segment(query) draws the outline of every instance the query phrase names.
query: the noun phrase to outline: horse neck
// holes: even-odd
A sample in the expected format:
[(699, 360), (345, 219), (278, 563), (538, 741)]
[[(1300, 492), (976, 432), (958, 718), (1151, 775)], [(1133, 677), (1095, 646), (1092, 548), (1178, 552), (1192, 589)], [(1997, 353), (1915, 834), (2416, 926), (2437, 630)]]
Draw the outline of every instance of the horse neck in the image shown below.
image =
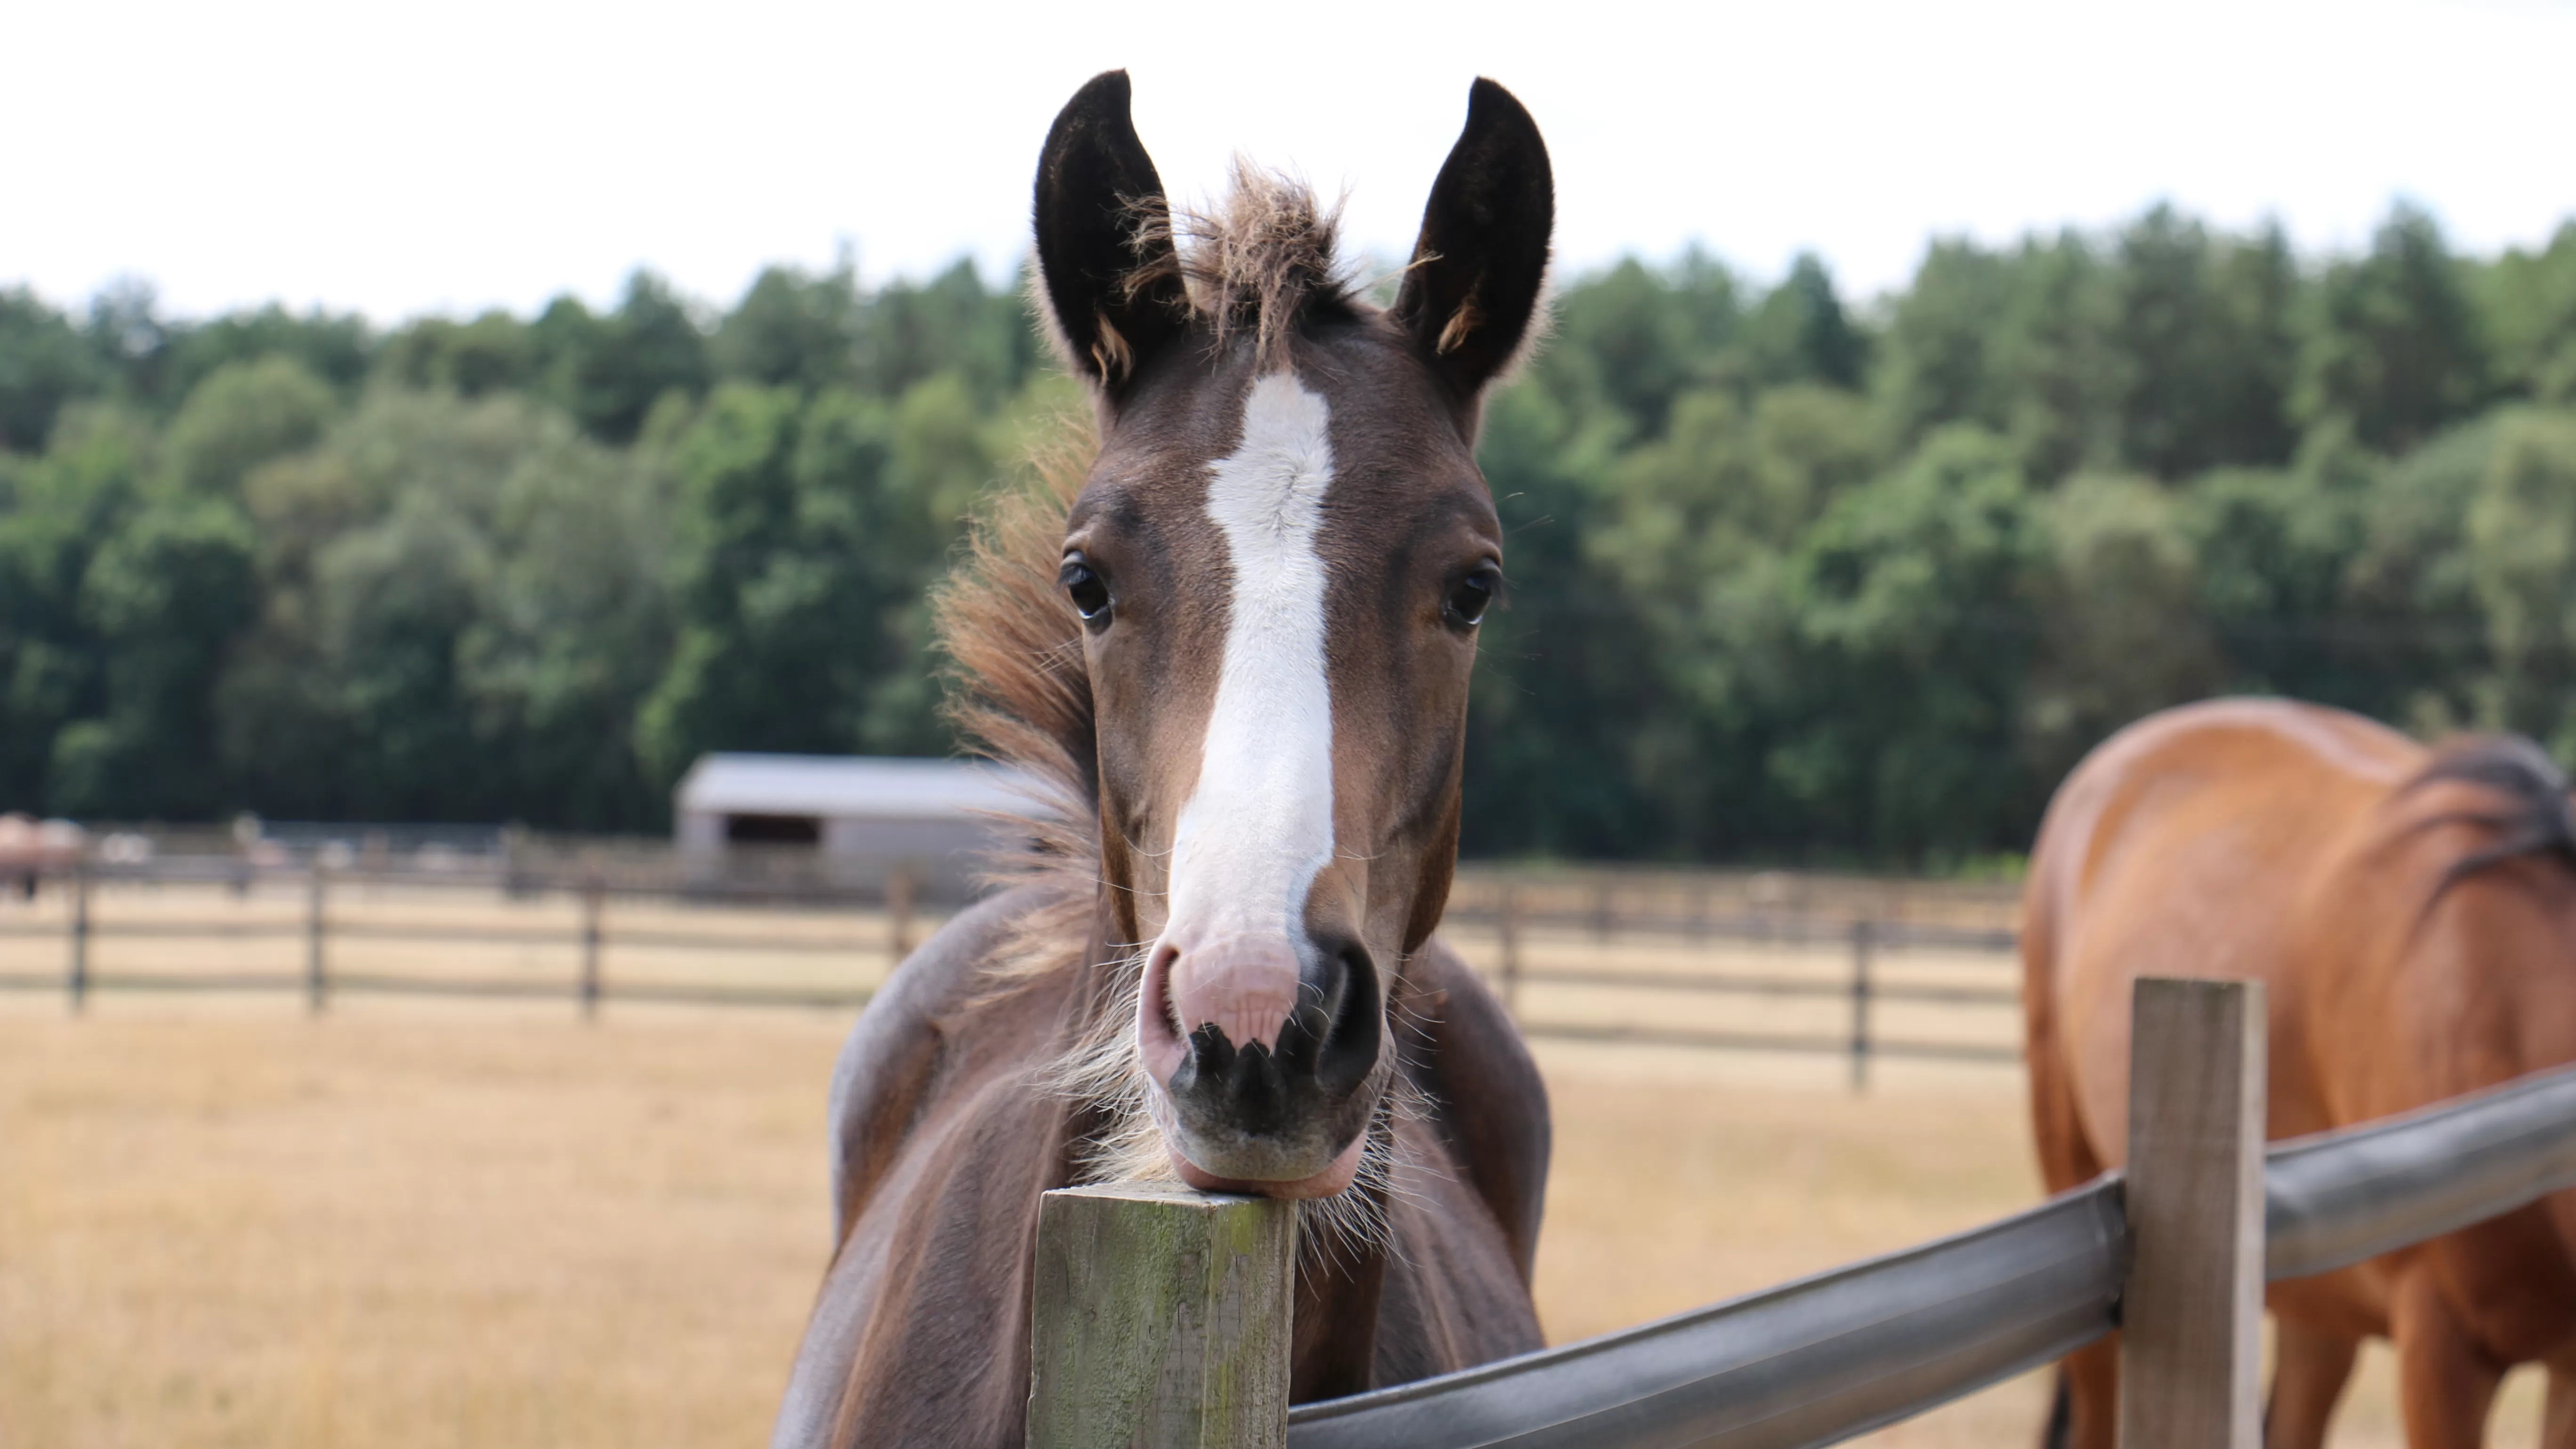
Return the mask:
[(1317, 1252), (1300, 1249), (1292, 1335), (1291, 1401), (1302, 1402), (1348, 1396), (1373, 1388), (1376, 1339), (1388, 1261), (1385, 1248), (1373, 1247)]

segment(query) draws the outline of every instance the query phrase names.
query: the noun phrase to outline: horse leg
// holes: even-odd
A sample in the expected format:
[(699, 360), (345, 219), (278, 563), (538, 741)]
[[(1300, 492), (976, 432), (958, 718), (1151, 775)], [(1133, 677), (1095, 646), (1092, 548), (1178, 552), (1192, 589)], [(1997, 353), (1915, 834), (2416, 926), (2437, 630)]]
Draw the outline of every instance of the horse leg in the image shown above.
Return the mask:
[(2118, 1401), (2118, 1334), (2114, 1334), (2067, 1356), (2061, 1363), (2051, 1414), (2043, 1432), (2042, 1449), (2113, 1449), (2116, 1440)]
[(2323, 1449), (2331, 1415), (2353, 1371), (2359, 1341), (2310, 1330), (2276, 1317), (2276, 1364), (2264, 1421), (2264, 1449)]
[[(2032, 1052), (2030, 1086), (2035, 1141), (2044, 1183), (2050, 1192), (2063, 1192), (2100, 1174), (2103, 1164), (2084, 1133), (2069, 1077), (2061, 1063), (2054, 1025), (2033, 1024), (2033, 1039), (2048, 1044)], [(2041, 1441), (2043, 1449), (2112, 1449), (2116, 1439), (2118, 1386), (2117, 1333), (2062, 1359)], [(2046, 969), (2035, 959), (2031, 968), (2035, 979)]]
[(2551, 1365), (2549, 1371), (2542, 1430), (2538, 1449), (2576, 1449), (2576, 1363)]
[(2487, 1419), (2504, 1370), (2478, 1347), (2444, 1299), (2431, 1273), (2420, 1269), (2407, 1274), (2392, 1299), (2391, 1327), (2398, 1359), (2400, 1405), (2409, 1449), (2480, 1449)]

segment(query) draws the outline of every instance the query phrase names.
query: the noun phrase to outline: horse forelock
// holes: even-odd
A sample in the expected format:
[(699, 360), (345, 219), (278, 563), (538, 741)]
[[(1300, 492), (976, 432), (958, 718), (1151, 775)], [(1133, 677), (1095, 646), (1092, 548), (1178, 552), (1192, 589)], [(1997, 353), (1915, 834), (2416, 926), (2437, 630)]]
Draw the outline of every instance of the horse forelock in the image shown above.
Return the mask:
[(1357, 305), (1357, 284), (1339, 256), (1340, 203), (1325, 205), (1302, 180), (1236, 156), (1231, 166), (1228, 193), (1213, 205), (1166, 208), (1153, 197), (1132, 202), (1138, 254), (1150, 258), (1129, 272), (1120, 283), (1129, 298), (1149, 293), (1157, 283), (1178, 276), (1193, 314), (1219, 345), (1248, 332), (1253, 339), (1258, 371), (1274, 371), (1286, 367), (1289, 345), (1303, 323), (1316, 316), (1350, 313)]

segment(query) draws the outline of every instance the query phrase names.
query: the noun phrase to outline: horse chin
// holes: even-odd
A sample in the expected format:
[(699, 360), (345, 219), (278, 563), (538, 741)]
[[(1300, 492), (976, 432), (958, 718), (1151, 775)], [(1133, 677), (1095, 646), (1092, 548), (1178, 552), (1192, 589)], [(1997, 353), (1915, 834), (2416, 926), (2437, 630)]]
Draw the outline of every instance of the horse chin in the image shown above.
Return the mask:
[(1191, 1187), (1204, 1192), (1235, 1194), (1289, 1200), (1330, 1198), (1342, 1192), (1353, 1182), (1365, 1148), (1366, 1136), (1363, 1132), (1342, 1149), (1321, 1172), (1299, 1179), (1282, 1181), (1228, 1178), (1205, 1171), (1192, 1162), (1177, 1148), (1167, 1146), (1171, 1163), (1181, 1179)]
[[(1298, 1177), (1266, 1173), (1259, 1177), (1236, 1176), (1212, 1170), (1193, 1160), (1183, 1144), (1191, 1135), (1180, 1125), (1173, 1104), (1159, 1082), (1151, 1084), (1145, 1094), (1147, 1114), (1160, 1136), (1171, 1167), (1182, 1182), (1198, 1191), (1284, 1199), (1315, 1199), (1336, 1196), (1351, 1185), (1365, 1153), (1368, 1135), (1364, 1113), (1361, 1128), (1316, 1171)], [(1256, 1167), (1252, 1161), (1243, 1164), (1254, 1171), (1281, 1166), (1292, 1172), (1301, 1164), (1277, 1161), (1278, 1154), (1257, 1151), (1252, 1157), (1273, 1159)]]

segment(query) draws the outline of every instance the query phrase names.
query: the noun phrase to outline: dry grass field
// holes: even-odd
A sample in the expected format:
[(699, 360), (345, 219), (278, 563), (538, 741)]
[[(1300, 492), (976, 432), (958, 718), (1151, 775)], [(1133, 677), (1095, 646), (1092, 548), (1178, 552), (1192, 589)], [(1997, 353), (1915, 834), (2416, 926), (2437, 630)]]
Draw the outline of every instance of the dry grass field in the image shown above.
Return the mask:
[[(101, 995), (85, 1019), (67, 1020), (59, 995), (0, 997), (0, 1449), (197, 1445), (402, 1449), (759, 1443), (825, 1251), (823, 1086), (847, 1013), (613, 1005), (586, 1027), (566, 1004), (347, 999), (316, 1021), (283, 996)], [(1540, 1266), (1541, 1314), (1560, 1342), (1636, 1322), (1983, 1221), (2034, 1200), (2016, 1074), (2002, 1067), (1881, 1064), (1868, 1096), (1852, 1095), (1838, 1060), (1542, 1043), (1559, 1140)], [(1878, 1445), (1985, 1446), (2033, 1442), (2044, 1386), (2022, 1380), (1876, 1436)], [(2385, 1355), (2374, 1353), (2346, 1413), (2340, 1444), (2395, 1446)], [(565, 965), (481, 947), (427, 952), (405, 970), (555, 972)], [(206, 946), (126, 942), (128, 970), (205, 970)], [(2496, 1443), (2530, 1443), (2537, 1396), (2524, 1376), (2500, 1413)], [(0, 939), (0, 972), (57, 968), (59, 941)], [(259, 940), (222, 948), (277, 956), (224, 969), (292, 968), (296, 942)], [(869, 926), (844, 919), (776, 928), (865, 935)], [(834, 979), (865, 984), (883, 963), (852, 958)], [(1674, 998), (1689, 1009), (1730, 1021), (1723, 999)], [(1556, 1010), (1609, 1010), (1575, 991)]]

